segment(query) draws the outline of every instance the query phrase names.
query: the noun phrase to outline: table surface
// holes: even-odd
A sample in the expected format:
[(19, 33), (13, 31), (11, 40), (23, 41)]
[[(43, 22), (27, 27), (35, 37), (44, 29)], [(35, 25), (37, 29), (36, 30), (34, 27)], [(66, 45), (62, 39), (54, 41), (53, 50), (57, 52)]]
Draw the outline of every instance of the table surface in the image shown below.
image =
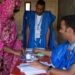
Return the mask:
[[(20, 72), (20, 71), (16, 66), (17, 66), (24, 61), (18, 60), (15, 66), (11, 73), (11, 75), (26, 75), (24, 73)], [(41, 61), (50, 63), (50, 58), (46, 56), (44, 57), (43, 57), (39, 60)], [(45, 74), (37, 74), (40, 75), (49, 75), (47, 73)], [(51, 73), (50, 75), (52, 75)]]

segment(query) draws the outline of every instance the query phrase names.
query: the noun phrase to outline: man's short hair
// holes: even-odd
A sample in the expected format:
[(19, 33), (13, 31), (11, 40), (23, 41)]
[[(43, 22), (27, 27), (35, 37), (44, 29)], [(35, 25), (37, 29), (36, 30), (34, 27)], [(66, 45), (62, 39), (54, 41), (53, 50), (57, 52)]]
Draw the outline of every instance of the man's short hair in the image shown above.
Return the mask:
[(75, 15), (70, 15), (62, 17), (61, 21), (64, 20), (65, 22), (66, 27), (71, 27), (74, 31), (75, 33)]
[(40, 4), (41, 5), (45, 6), (45, 1), (43, 0), (38, 0), (36, 5)]

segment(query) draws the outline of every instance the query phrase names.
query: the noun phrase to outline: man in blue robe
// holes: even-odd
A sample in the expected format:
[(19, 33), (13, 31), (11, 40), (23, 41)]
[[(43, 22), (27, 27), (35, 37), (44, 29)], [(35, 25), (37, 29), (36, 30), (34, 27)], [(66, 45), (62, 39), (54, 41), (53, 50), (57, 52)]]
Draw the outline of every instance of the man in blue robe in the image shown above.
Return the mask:
[(60, 28), (59, 32), (62, 34), (63, 39), (64, 39), (68, 42), (65, 42), (60, 45), (54, 50), (52, 52), (48, 51), (38, 50), (40, 49), (35, 50), (35, 52), (40, 52), (45, 54), (49, 56), (51, 56), (51, 61), (54, 67), (50, 66), (48, 66), (38, 63), (40, 62), (35, 61), (30, 64), (32, 66), (37, 68), (46, 70), (53, 74), (54, 75), (75, 75), (75, 15), (69, 15), (71, 16), (66, 16), (61, 19)]
[(46, 48), (44, 49), (49, 48), (52, 50), (53, 50), (53, 29), (52, 25), (55, 19), (55, 17), (52, 13), (48, 11), (44, 11), (45, 7), (45, 2), (42, 0), (38, 0), (37, 4), (36, 5), (36, 11), (25, 11), (23, 21), (23, 47), (30, 48)]

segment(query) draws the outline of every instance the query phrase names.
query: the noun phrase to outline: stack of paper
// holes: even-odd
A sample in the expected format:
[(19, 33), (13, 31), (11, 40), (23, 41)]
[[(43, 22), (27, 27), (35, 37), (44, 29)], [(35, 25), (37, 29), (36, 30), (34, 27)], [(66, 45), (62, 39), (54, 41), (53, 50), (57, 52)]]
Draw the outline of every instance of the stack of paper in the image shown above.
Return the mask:
[(20, 71), (25, 73), (27, 75), (34, 75), (44, 73), (46, 73), (46, 71), (44, 70), (37, 69), (33, 67), (29, 66), (29, 63), (24, 63), (20, 64), (19, 66), (17, 66), (20, 70)]
[(40, 61), (40, 63), (45, 65), (48, 66), (52, 66), (54, 68), (56, 67), (51, 63), (50, 65), (48, 62), (44, 62)]

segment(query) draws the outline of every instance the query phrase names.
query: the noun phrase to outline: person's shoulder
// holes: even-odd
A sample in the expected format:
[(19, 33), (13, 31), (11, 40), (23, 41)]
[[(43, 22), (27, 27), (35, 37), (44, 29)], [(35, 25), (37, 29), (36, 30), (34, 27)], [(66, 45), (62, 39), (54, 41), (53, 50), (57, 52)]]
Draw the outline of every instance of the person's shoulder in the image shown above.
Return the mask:
[(53, 14), (49, 11), (44, 11), (43, 14), (48, 15)]
[(34, 12), (36, 11), (25, 11), (25, 13), (32, 14), (36, 13)]
[(56, 17), (55, 16), (51, 11), (44, 11), (43, 13), (46, 17), (50, 18), (54, 21)]
[(42, 13), (49, 15), (54, 15), (51, 11), (47, 11), (47, 10)]
[(63, 47), (69, 44), (68, 42), (65, 42), (61, 43), (61, 44), (57, 46), (57, 48), (62, 47)]
[(24, 16), (31, 17), (33, 17), (35, 15), (35, 11), (25, 11), (24, 14)]

